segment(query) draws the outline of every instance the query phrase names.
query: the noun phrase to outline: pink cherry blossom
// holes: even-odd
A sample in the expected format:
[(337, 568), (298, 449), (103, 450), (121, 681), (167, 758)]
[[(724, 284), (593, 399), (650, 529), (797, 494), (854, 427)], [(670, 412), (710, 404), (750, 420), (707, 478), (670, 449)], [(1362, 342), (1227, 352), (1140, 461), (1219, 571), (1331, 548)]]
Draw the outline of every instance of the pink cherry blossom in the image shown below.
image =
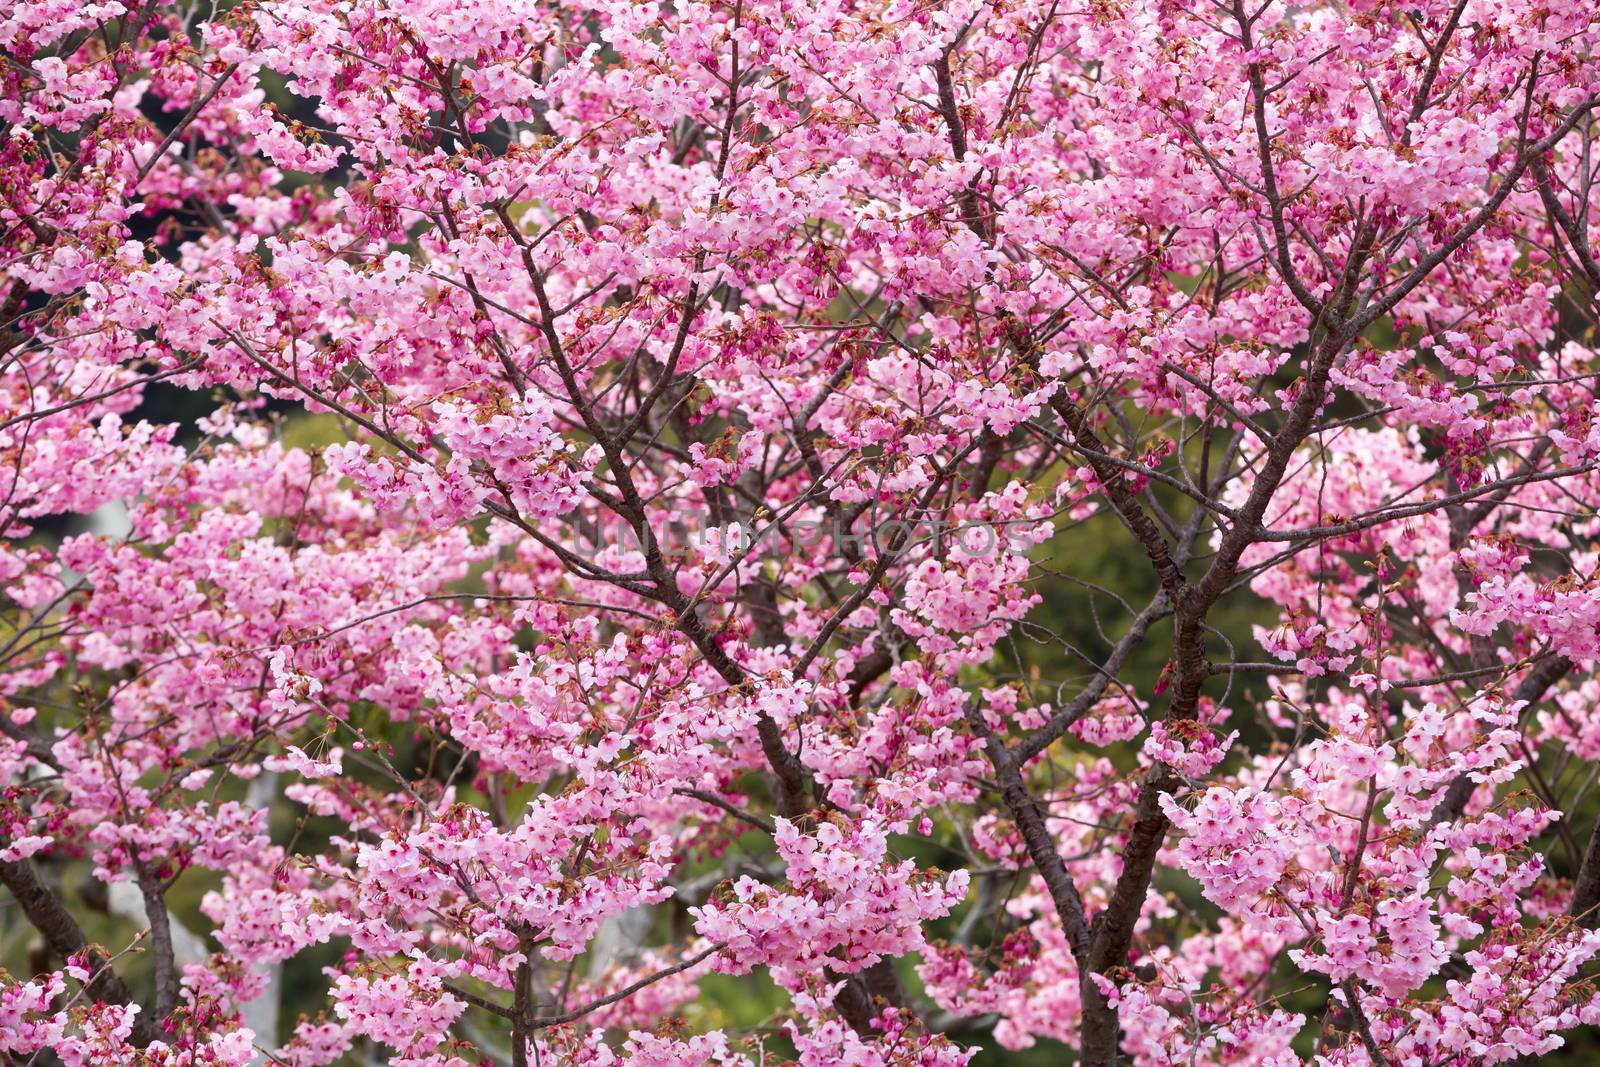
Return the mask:
[(262, 0), (232, 5), (3, 0), (0, 13), (0, 885), (5, 886), (0, 1058), (78, 1064), (723, 1067), (964, 1067), (986, 1049), (1027, 1049), (1089, 1065), (1496, 1064), (1592, 1045), (1600, 1018), (1600, 841), (1588, 796), (1600, 750), (1600, 259), (1600, 11), (1577, 0), (1202, 4), (1182, 0), (509, 2)]

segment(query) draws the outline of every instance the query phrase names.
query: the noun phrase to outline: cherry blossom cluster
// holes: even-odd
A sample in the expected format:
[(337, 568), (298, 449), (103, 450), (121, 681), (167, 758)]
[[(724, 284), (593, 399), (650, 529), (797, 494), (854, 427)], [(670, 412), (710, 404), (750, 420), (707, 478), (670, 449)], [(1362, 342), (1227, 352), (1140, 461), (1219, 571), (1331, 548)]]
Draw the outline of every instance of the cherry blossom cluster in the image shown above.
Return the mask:
[[(0, 944), (0, 1060), (73, 1064), (682, 1067), (963, 1067), (982, 1049), (1057, 1044), (1086, 1066), (1496, 1064), (1546, 1054), (1600, 1026), (1600, 842), (1589, 797), (1600, 741), (1600, 10), (1586, 0), (683, 0), (256, 0), (235, 4), (0, 0)], [(760, 1023), (712, 995), (731, 975), (752, 991)]]

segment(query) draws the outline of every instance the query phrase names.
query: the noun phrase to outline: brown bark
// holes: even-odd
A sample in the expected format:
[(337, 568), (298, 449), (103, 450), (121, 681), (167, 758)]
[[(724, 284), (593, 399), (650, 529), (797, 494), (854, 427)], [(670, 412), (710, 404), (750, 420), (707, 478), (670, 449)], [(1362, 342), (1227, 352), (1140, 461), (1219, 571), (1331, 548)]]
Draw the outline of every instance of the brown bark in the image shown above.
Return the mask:
[[(87, 996), (98, 1002), (132, 1006), (138, 1004), (131, 991), (113, 969), (105, 953), (88, 942), (81, 928), (57, 894), (44, 883), (28, 860), (0, 862), (0, 880), (14, 897), (23, 913), (39, 933), (52, 953), (63, 960), (81, 954), (91, 975), (86, 985)], [(137, 1045), (144, 1046), (160, 1037), (159, 1021), (146, 1011), (139, 1011), (134, 1020), (133, 1039)]]

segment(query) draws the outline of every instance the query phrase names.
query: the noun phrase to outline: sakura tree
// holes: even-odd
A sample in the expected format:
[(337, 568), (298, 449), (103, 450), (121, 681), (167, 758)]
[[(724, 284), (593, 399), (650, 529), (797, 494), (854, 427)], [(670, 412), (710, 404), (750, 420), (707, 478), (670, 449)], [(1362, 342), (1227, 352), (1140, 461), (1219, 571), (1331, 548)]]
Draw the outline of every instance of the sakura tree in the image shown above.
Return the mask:
[[(0, 867), (10, 971), (0, 973), (0, 1061), (11, 1064), (830, 1065), (946, 1067), (1054, 1041), (1083, 1064), (1489, 1064), (1545, 1054), (1600, 1020), (1600, 679), (1600, 202), (1600, 12), (1590, 0), (592, 0), (7, 1), (0, 8), (0, 535)], [(701, 992), (717, 973), (781, 991), (782, 1009), (758, 1027), (731, 1024)]]

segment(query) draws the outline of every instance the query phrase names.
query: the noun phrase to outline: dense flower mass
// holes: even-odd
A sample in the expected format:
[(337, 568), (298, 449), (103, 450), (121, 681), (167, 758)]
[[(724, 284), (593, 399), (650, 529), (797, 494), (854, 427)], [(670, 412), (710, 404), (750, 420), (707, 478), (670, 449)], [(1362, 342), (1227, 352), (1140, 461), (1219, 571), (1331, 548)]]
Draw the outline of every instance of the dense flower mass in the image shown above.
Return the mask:
[(1091, 1065), (1468, 1065), (1521, 1061), (1594, 1036), (1600, 1013), (1600, 836), (1592, 794), (1600, 737), (1600, 9), (1587, 0), (553, 0), (0, 0), (0, 956), (0, 1061), (39, 1064), (963, 1067), (982, 1051)]

